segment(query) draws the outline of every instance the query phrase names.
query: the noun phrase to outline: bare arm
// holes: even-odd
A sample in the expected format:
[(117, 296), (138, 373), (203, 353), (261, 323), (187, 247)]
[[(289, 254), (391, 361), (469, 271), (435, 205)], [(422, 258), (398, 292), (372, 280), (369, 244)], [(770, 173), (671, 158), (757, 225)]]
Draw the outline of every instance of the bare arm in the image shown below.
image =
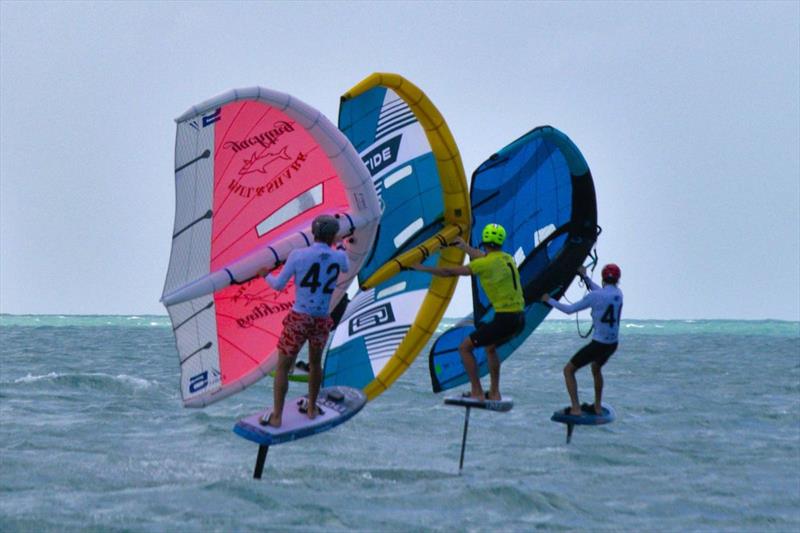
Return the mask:
[(445, 267), (431, 267), (421, 264), (420, 264), (409, 267), (417, 271), (426, 272), (438, 276), (445, 277), (472, 276), (472, 272), (467, 266)]
[(471, 260), (482, 257), (486, 255), (482, 250), (474, 248), (469, 245), (460, 237), (456, 237), (451, 244), (463, 250), (469, 256)]

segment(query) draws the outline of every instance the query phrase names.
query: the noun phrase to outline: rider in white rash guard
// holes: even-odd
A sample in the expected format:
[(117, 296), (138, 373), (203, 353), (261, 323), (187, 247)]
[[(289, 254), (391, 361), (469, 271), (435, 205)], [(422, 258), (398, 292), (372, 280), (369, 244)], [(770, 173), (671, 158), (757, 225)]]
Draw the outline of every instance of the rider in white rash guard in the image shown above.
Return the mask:
[(595, 403), (591, 407), (596, 414), (602, 414), (602, 400), (603, 379), (601, 369), (618, 347), (620, 318), (623, 304), (623, 293), (617, 286), (621, 273), (620, 268), (613, 263), (605, 266), (602, 270), (603, 286), (599, 286), (586, 276), (586, 270), (582, 266), (579, 270), (579, 274), (586, 284), (590, 291), (584, 298), (573, 304), (562, 304), (547, 294), (542, 295), (542, 301), (568, 314), (591, 307), (594, 332), (591, 342), (576, 353), (564, 368), (565, 381), (571, 402), (568, 414), (580, 416), (582, 412), (578, 397), (575, 372), (591, 362), (595, 388)]
[[(275, 373), (273, 392), (274, 406), (272, 411), (264, 415), (261, 420), (262, 425), (281, 427), (285, 396), (288, 389), (288, 374), (302, 346), (308, 341), (309, 351), (308, 399), (302, 411), (310, 418), (315, 418), (319, 412), (316, 402), (321, 382), (321, 356), (334, 322), (329, 313), (329, 306), (340, 272), (347, 272), (350, 266), (345, 251), (331, 249), (339, 229), (339, 222), (331, 215), (320, 215), (313, 220), (312, 229), (315, 241), (309, 248), (291, 250), (279, 275), (268, 275), (265, 280), (274, 290), (282, 290), (293, 276), (295, 281), (295, 302), (292, 309), (283, 320), (283, 328), (277, 345), (278, 363)], [(260, 270), (259, 275), (265, 275), (267, 270)]]

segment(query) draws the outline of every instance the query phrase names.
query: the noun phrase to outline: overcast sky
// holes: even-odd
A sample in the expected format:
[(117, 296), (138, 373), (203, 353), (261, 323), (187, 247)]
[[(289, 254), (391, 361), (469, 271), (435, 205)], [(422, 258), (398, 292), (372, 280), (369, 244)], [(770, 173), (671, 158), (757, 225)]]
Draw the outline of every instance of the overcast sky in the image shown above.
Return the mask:
[[(602, 232), (598, 245), (601, 261), (621, 264), (628, 318), (800, 318), (800, 2), (550, 3), (346, 3), (165, 2), (49, 3), (2, 1), (0, 5), (0, 307), (1, 313), (166, 314), (159, 300), (167, 267), (174, 211), (174, 119), (192, 105), (231, 88), (259, 85), (292, 94), (324, 112), (335, 124), (340, 95), (373, 71), (398, 72), (423, 89), (447, 119), (462, 154), (467, 176), (492, 153), (539, 124), (551, 124), (568, 134), (583, 152), (594, 174)], [(459, 317), (470, 310), (467, 284), (463, 282), (446, 315)]]

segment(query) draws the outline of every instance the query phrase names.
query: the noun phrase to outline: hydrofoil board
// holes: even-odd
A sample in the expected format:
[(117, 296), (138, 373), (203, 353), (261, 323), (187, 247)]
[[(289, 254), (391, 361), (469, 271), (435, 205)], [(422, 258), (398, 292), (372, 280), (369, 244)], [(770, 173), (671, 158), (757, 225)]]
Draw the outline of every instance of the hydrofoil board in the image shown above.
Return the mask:
[(487, 399), (479, 400), (469, 396), (460, 395), (447, 397), (444, 400), (445, 405), (450, 405), (488, 410), (502, 412), (509, 412), (513, 407), (513, 398), (506, 396), (501, 397), (501, 400), (491, 400)]
[(566, 442), (570, 444), (573, 431), (576, 425), (601, 425), (613, 422), (615, 418), (615, 413), (612, 407), (606, 404), (602, 404), (602, 415), (595, 414), (594, 406), (585, 403), (581, 405), (582, 414), (580, 416), (568, 414), (571, 408), (567, 407), (554, 412), (551, 418), (552, 421), (562, 423), (567, 425), (567, 433)]
[(262, 425), (261, 419), (273, 411), (271, 407), (245, 417), (237, 422), (233, 429), (236, 434), (260, 445), (269, 446), (288, 442), (329, 430), (347, 421), (360, 411), (366, 403), (367, 397), (361, 390), (343, 386), (321, 388), (316, 402), (319, 412), (315, 419), (310, 419), (301, 409), (305, 410), (303, 400), (307, 400), (307, 395), (285, 401), (282, 417), (282, 425), (278, 428), (268, 425)]
[(598, 425), (607, 424), (613, 422), (615, 418), (615, 412), (612, 407), (606, 404), (602, 405), (603, 415), (597, 415), (594, 410), (594, 406), (584, 403), (581, 407), (583, 413), (579, 416), (568, 414), (571, 407), (567, 407), (554, 412), (551, 418), (552, 421), (566, 424), (581, 425)]

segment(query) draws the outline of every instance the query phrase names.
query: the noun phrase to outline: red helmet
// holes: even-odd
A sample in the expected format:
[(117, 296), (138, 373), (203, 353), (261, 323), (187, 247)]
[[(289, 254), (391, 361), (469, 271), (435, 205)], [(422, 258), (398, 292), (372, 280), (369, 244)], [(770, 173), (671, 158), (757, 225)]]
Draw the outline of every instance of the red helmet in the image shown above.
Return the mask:
[(602, 277), (603, 281), (611, 283), (617, 283), (621, 276), (621, 270), (619, 266), (613, 263), (609, 263), (603, 267), (602, 272)]

